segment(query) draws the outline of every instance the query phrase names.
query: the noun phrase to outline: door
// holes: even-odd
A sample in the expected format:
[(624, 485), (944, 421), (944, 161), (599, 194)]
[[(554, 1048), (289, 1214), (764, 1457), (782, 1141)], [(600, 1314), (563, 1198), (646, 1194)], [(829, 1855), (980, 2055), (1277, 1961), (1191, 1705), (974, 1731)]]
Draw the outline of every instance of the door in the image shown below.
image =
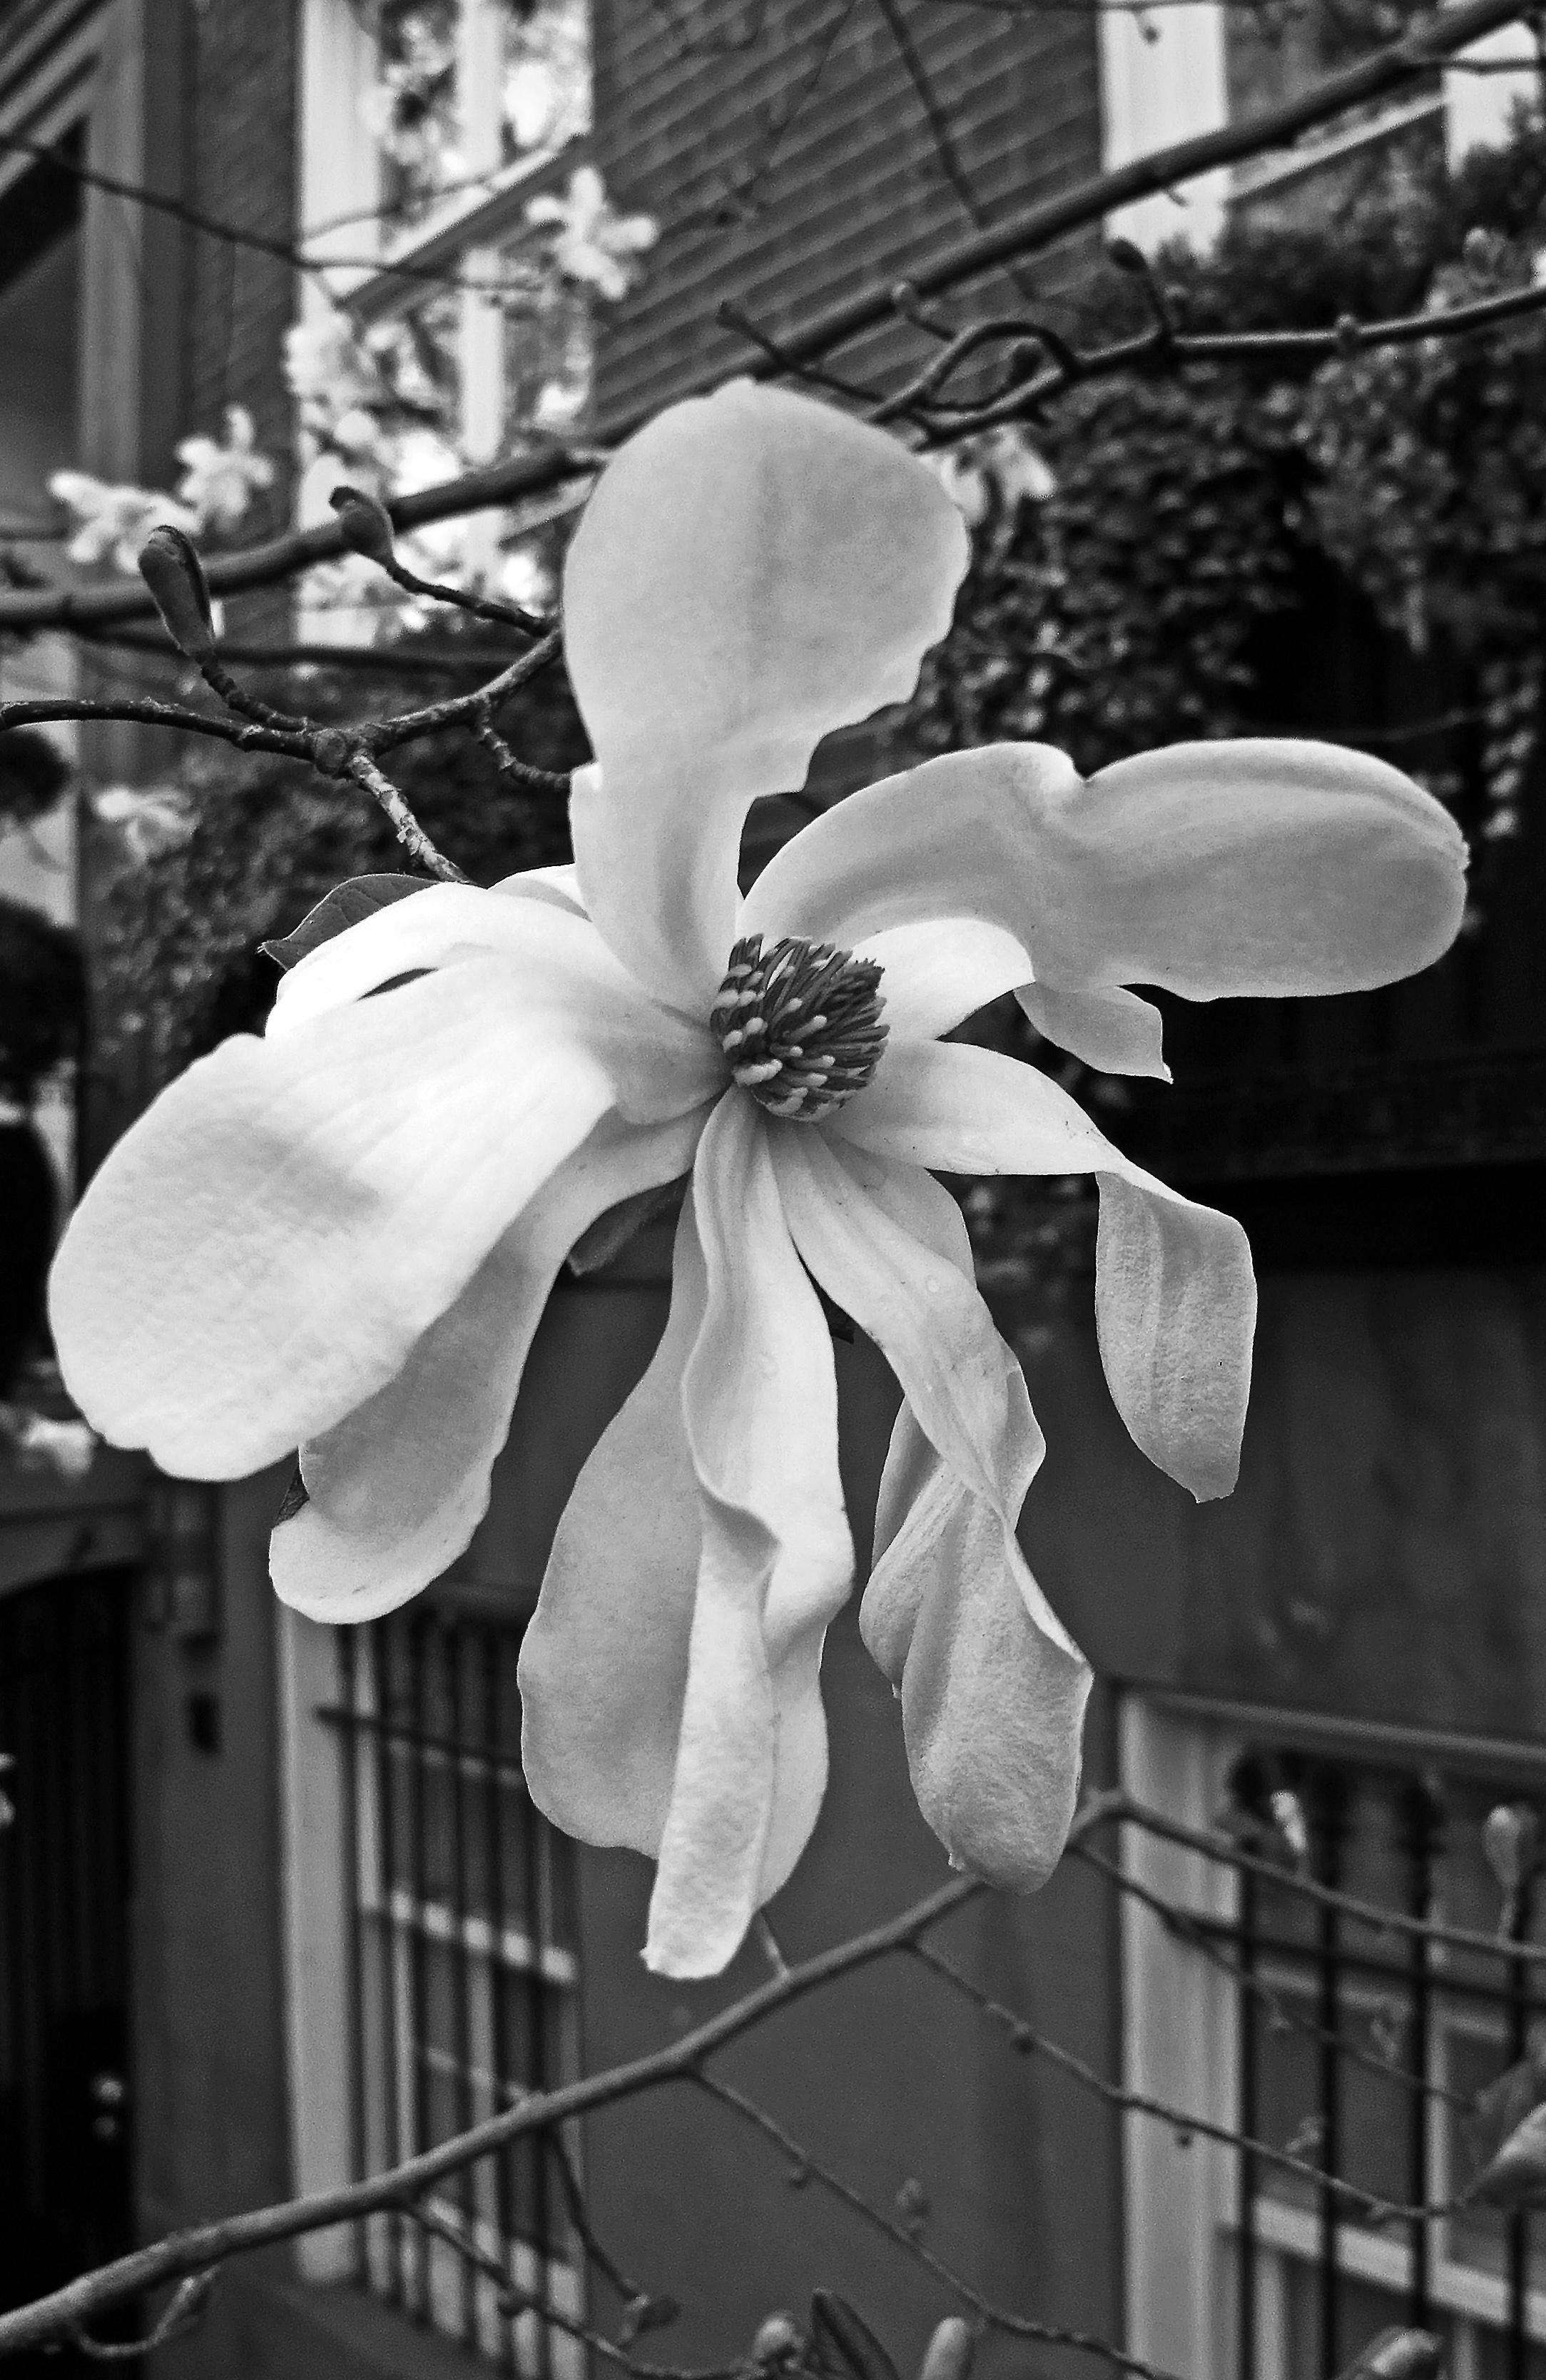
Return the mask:
[[(128, 2071), (128, 1623), (132, 1573), (118, 1569), (49, 1581), (0, 1599), (0, 2307), (12, 2306), (126, 2249), (130, 2243), (130, 2111)], [(19, 2360), (18, 2372), (91, 2368), (74, 2350)]]

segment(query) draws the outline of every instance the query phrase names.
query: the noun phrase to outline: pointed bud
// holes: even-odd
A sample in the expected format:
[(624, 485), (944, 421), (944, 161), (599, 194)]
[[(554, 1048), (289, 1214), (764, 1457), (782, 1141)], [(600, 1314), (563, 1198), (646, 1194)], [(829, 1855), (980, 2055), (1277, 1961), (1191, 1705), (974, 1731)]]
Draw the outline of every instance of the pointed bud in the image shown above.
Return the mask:
[(196, 661), (213, 655), (217, 645), (210, 594), (201, 562), (189, 538), (180, 529), (164, 524), (151, 531), (139, 555), (139, 566), (169, 636), (184, 656)]
[(1467, 2196), (1497, 2205), (1514, 2207), (1536, 2204), (1546, 2197), (1546, 2104), (1536, 2106), (1516, 2127), (1473, 2183)]
[(974, 2357), (976, 2341), (971, 2325), (960, 2315), (943, 2318), (933, 2332), (926, 2348), (919, 2380), (968, 2380)]
[(1117, 237), (1107, 243), (1105, 252), (1108, 262), (1116, 269), (1126, 273), (1147, 274), (1150, 269), (1148, 259), (1133, 241), (1126, 237)]
[(1497, 1804), (1490, 1813), (1483, 1827), (1483, 1850), (1490, 1866), (1505, 1897), (1516, 1898), (1536, 1865), (1539, 1847), (1539, 1822), (1535, 1812), (1525, 1803)]
[(342, 484), (334, 489), (329, 500), (337, 518), (346, 545), (354, 552), (383, 565), (395, 559), (394, 531), (391, 519), (383, 504), (375, 497), (351, 485)]
[(1430, 2332), (1394, 2325), (1380, 2332), (1339, 2376), (1339, 2380), (1434, 2380), (1443, 2361), (1443, 2341)]

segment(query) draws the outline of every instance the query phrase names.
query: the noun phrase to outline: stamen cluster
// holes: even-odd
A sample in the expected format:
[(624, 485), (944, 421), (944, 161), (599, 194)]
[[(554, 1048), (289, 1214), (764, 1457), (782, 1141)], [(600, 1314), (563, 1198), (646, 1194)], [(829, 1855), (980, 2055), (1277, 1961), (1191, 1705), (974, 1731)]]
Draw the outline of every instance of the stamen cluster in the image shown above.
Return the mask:
[(834, 946), (796, 938), (783, 938), (764, 953), (760, 933), (737, 941), (709, 1015), (736, 1080), (773, 1114), (790, 1122), (817, 1122), (832, 1112), (871, 1080), (885, 1045), (888, 1029), (880, 1020), (883, 1002), (878, 991), (883, 967)]

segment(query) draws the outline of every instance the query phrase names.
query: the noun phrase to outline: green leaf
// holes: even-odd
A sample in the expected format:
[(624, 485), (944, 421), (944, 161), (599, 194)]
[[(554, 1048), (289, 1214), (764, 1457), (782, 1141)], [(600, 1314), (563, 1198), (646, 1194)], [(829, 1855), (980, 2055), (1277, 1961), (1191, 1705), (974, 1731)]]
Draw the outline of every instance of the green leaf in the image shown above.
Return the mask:
[(1510, 2208), (1534, 2204), (1546, 2198), (1546, 2105), (1537, 2105), (1514, 2130), (1466, 2192), (1467, 2198)]
[(354, 877), (333, 888), (287, 936), (264, 941), (259, 948), (286, 971), (317, 947), (384, 907), (429, 887), (432, 880), (399, 873), (382, 873)]

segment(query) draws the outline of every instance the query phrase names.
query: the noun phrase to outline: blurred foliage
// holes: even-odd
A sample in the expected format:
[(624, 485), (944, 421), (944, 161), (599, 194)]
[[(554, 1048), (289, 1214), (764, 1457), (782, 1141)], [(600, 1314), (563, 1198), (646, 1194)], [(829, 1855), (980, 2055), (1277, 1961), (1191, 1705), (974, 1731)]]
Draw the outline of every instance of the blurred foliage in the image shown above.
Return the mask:
[[(1294, 729), (1349, 737), (1331, 686), (1301, 682), (1306, 623), (1338, 587), (1394, 651), (1421, 656), (1433, 714), (1451, 709), (1463, 725), (1389, 748), (1487, 838), (1495, 868), (1517, 827), (1522, 783), (1540, 740), (1546, 601), (1546, 313), (1481, 332), (1302, 364), (1256, 361), (1129, 374), (1067, 388), (1025, 432), (1046, 471), (1037, 493), (1028, 474), (987, 481), (952, 634), (926, 662), (908, 723), (928, 750), (1028, 737), (1065, 747), (1086, 774), (1136, 750), (1186, 739)], [(1437, 140), (1386, 145), (1329, 182), (1310, 178), (1236, 211), (1210, 255), (1173, 248), (1156, 260), (1153, 281), (1178, 332), (1316, 330), (1463, 303), (1531, 282), (1546, 265), (1546, 131), (1538, 115), (1518, 113), (1508, 142), (1448, 168)], [(1089, 1264), (1093, 1189), (993, 1184), (968, 1189), (965, 1202), (984, 1277), (1055, 1297), (1066, 1273)], [(1047, 317), (1081, 351), (1135, 335), (1156, 320), (1143, 279), (1111, 265)], [(1045, 1065), (1108, 1123), (1122, 1088), (1075, 1068), (1010, 1016), (1004, 1044)], [(1353, 720), (1380, 722), (1373, 687), (1354, 696)]]
[[(101, 1033), (107, 1056), (132, 1042), (144, 1076), (160, 1083), (232, 1032), (262, 1028), (281, 973), (258, 944), (288, 932), (330, 888), (349, 875), (412, 868), (383, 815), (361, 794), (323, 779), (303, 764), (262, 754), (244, 756), (212, 741), (184, 753), (177, 782), (194, 820), (186, 840), (142, 861), (123, 850), (102, 901), (95, 956), (101, 985)], [(479, 884), (570, 856), (564, 796), (512, 783), (467, 729), (453, 727), (387, 755), (385, 765), (436, 844)], [(485, 672), (460, 670), (438, 683), (417, 674), (398, 681), (342, 671), (244, 681), (269, 698), (328, 722), (417, 708), (475, 685)], [(500, 710), (501, 731), (518, 757), (540, 768), (566, 771), (590, 756), (562, 666), (543, 672)], [(462, 634), (486, 652), (491, 632), (483, 625), (463, 631), (453, 614), (402, 647), (443, 650)]]
[[(1490, 832), (1507, 833), (1536, 726), (1546, 566), (1546, 314), (1476, 334), (1340, 357), (1314, 367), (1244, 362), (1075, 384), (1031, 431), (1055, 485), (1044, 502), (1002, 503), (983, 519), (952, 636), (927, 664), (913, 713), (918, 734), (932, 748), (1026, 735), (1064, 746), (1085, 771), (1154, 743), (1249, 732), (1263, 722), (1260, 686), (1274, 627), (1301, 609), (1316, 569), (1332, 563), (1370, 603), (1383, 626), (1416, 651), (1441, 650), (1482, 714)], [(1190, 333), (1313, 329), (1469, 301), (1530, 281), (1546, 240), (1546, 135), (1538, 117), (1520, 114), (1509, 143), (1449, 169), (1436, 146), (1382, 151), (1329, 202), (1264, 201), (1236, 212), (1210, 256), (1167, 250), (1155, 269), (1177, 329)], [(1084, 348), (1140, 332), (1152, 318), (1141, 283), (1111, 268), (1100, 273), (1057, 325)]]

